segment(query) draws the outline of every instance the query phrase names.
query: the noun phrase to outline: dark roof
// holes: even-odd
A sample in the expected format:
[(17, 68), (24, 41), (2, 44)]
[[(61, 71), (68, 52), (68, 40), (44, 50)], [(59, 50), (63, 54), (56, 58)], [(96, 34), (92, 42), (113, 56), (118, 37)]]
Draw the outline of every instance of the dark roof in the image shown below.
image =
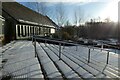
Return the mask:
[(45, 25), (49, 25), (49, 27), (55, 26), (56, 28), (57, 26), (51, 19), (46, 16), (43, 16), (43, 15), (32, 10), (16, 2), (2, 2), (2, 7), (3, 11), (7, 13), (15, 19), (20, 22), (32, 24), (37, 24), (45, 26)]

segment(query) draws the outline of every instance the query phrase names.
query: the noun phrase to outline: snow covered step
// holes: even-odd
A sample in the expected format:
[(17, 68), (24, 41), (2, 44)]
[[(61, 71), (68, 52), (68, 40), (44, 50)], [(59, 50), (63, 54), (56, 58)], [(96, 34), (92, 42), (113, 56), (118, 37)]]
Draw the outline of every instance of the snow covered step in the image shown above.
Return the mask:
[[(114, 73), (108, 70), (108, 67), (104, 68), (106, 67), (104, 66), (100, 66), (104, 64), (98, 63), (96, 61), (96, 63), (91, 60), (91, 61), (88, 65), (92, 63), (96, 64), (95, 65), (91, 64), (93, 65), (89, 65), (91, 66), (100, 71), (101, 71), (105, 68), (104, 73), (104, 74), (108, 75), (105, 77), (111, 76), (109, 77), (115, 78), (116, 76), (119, 77), (117, 75), (119, 74), (115, 73), (115, 70)], [(80, 60), (84, 60), (82, 59), (80, 59), (80, 57), (76, 55), (68, 53), (71, 55)], [(106, 71), (107, 69), (107, 73)], [(97, 64), (98, 64), (98, 65), (97, 66)]]
[[(107, 67), (104, 66), (106, 65), (102, 66), (104, 64), (99, 63), (96, 62), (91, 60), (91, 62), (95, 63), (93, 67), (93, 64), (90, 63), (87, 65), (92, 64), (89, 66), (91, 66), (100, 71), (102, 71), (105, 67), (104, 74), (108, 75), (105, 77), (109, 77), (109, 76), (113, 78), (118, 77), (119, 79), (118, 73), (119, 72), (115, 70), (111, 70), (113, 69), (107, 66)], [(71, 55), (80, 60), (80, 59), (82, 60), (84, 60), (79, 57), (79, 56), (72, 54), (74, 53), (68, 53)], [(70, 51), (65, 51), (68, 52)]]
[(39, 44), (43, 47), (46, 52), (55, 63), (56, 65), (57, 63), (57, 65), (63, 74), (67, 79), (70, 78), (76, 78), (81, 79), (78, 74), (77, 74), (67, 65), (61, 60), (60, 61), (57, 55), (54, 55), (56, 54), (52, 52), (49, 48), (45, 47), (45, 45), (43, 43)]
[(78, 64), (80, 66), (84, 69), (92, 74), (96, 77), (99, 78), (103, 78), (101, 77), (106, 76), (95, 69), (91, 67), (77, 59), (70, 55), (65, 53), (64, 55), (65, 55), (73, 61), (74, 61), (74, 63)]
[[(94, 78), (92, 77), (96, 78), (94, 76), (83, 68), (81, 68), (83, 67), (78, 64), (76, 64), (76, 62), (64, 55), (62, 55), (62, 60), (72, 68), (80, 75), (84, 78), (92, 78), (90, 77)], [(54, 51), (56, 52), (54, 53), (58, 53), (59, 52), (55, 49), (49, 46), (49, 48), (50, 48)]]
[(44, 70), (46, 74), (47, 78), (62, 78), (62, 75), (61, 74), (58, 70), (54, 64), (50, 59), (45, 52), (38, 43), (36, 44), (37, 48), (36, 46), (38, 57)]
[[(80, 62), (80, 57), (74, 54), (68, 53), (67, 56), (72, 55), (71, 57), (74, 57), (75, 56), (76, 57), (71, 60), (76, 59), (75, 62), (79, 63), (79, 65), (83, 65), (84, 68), (92, 72), (91, 73), (93, 73), (94, 75), (97, 75), (96, 77), (108, 77), (110, 76), (114, 78), (114, 77), (119, 77), (117, 76), (117, 73), (115, 74), (115, 70), (114, 73), (113, 73), (107, 70), (106, 68), (105, 70), (107, 70), (107, 71), (105, 71), (105, 73), (104, 74), (108, 75), (108, 76), (106, 76), (101, 73), (101, 74), (99, 70), (103, 70), (104, 67), (101, 67), (101, 66), (96, 66), (96, 65), (95, 66), (91, 65), (93, 68), (89, 67), (89, 64), (88, 65), (85, 65), (84, 64)], [(66, 54), (65, 52), (62, 53)], [(97, 72), (99, 75), (97, 75)], [(83, 59), (81, 59), (82, 61)], [(95, 69), (97, 69), (96, 71)], [(79, 59), (77, 60), (77, 59)], [(100, 64), (99, 65), (100, 65)], [(96, 66), (96, 67), (95, 67)], [(97, 70), (98, 70), (98, 71)], [(100, 73), (100, 74), (99, 73)]]
[(107, 65), (98, 64), (97, 62), (93, 62), (95, 63), (90, 63), (88, 64), (98, 70), (99, 70), (103, 73), (112, 78), (116, 78), (116, 77), (120, 78), (120, 76), (118, 76), (119, 71), (118, 73), (118, 71), (111, 68)]
[[(107, 60), (106, 56), (107, 58), (107, 53), (109, 52), (105, 51), (100, 51), (97, 49), (93, 49), (95, 50), (91, 49), (90, 52), (91, 52), (91, 56), (90, 56), (92, 61), (95, 61), (101, 65), (102, 63), (102, 65), (106, 65), (106, 58)], [(115, 70), (120, 71), (118, 67), (118, 61), (120, 58), (117, 57), (120, 57), (110, 52), (109, 53), (109, 65), (108, 63), (109, 67), (110, 67)], [(77, 55), (81, 57), (84, 57), (86, 60), (88, 56), (88, 48), (86, 48), (86, 50), (80, 46), (79, 47), (78, 51), (74, 51), (75, 47), (74, 45), (74, 48), (71, 49), (71, 48), (65, 51), (70, 52)], [(87, 52), (86, 53), (86, 51), (87, 51)]]
[[(104, 64), (103, 64), (91, 59), (91, 62), (87, 65), (91, 64), (91, 65), (90, 66), (94, 67), (96, 69), (102, 72), (104, 68), (105, 68), (104, 72), (105, 70), (104, 74), (108, 75), (107, 78), (109, 76), (114, 78), (115, 77), (117, 76), (118, 78), (118, 72), (119, 74), (118, 69), (115, 69), (115, 67), (108, 65), (107, 66)], [(71, 55), (80, 60), (85, 60), (84, 59), (82, 56), (82, 59), (80, 58), (81, 56), (80, 57), (77, 55), (72, 54), (68, 53)], [(70, 51), (65, 51), (68, 52)], [(92, 64), (90, 63), (94, 63)], [(83, 62), (84, 62), (85, 61), (83, 61)]]

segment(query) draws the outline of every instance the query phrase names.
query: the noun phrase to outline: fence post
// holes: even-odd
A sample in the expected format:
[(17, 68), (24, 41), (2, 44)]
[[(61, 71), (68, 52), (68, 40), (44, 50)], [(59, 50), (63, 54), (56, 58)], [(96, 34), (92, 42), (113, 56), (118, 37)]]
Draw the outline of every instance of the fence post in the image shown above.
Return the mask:
[(37, 57), (36, 45), (36, 38), (34, 42), (35, 50), (35, 57)]
[(90, 47), (88, 50), (88, 64), (90, 61)]
[(101, 52), (103, 49), (103, 43), (101, 46)]
[(76, 44), (76, 52), (78, 50), (78, 46)]
[(46, 45), (46, 39), (45, 41), (45, 47)]
[(107, 59), (106, 64), (108, 64), (109, 60), (109, 50), (107, 54)]
[(63, 43), (63, 49), (65, 49), (65, 43)]
[(59, 43), (59, 60), (61, 60), (61, 43)]
[(32, 43), (33, 41), (33, 35), (32, 37)]
[(116, 55), (117, 51), (115, 48), (115, 53)]

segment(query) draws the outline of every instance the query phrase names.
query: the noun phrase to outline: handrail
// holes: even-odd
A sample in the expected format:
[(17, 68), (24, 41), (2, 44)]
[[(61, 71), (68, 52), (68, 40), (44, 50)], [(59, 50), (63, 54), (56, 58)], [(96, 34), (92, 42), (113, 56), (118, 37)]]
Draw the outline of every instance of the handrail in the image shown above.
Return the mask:
[(89, 64), (90, 60), (91, 51), (89, 50), (94, 49), (101, 50), (102, 51), (106, 51), (107, 52), (106, 59), (106, 64), (108, 64), (109, 60), (109, 53), (112, 52), (112, 51), (99, 48), (91, 46), (87, 46), (75, 43), (67, 42), (68, 41), (64, 42), (66, 41), (53, 40), (45, 38), (42, 38), (34, 35), (33, 37), (32, 35), (32, 42), (33, 42), (35, 38), (34, 48), (35, 46), (35, 58), (36, 56), (36, 40), (44, 40), (45, 42), (45, 46), (46, 44), (46, 42), (49, 41), (59, 43), (59, 60), (61, 60), (61, 53), (62, 55), (61, 48), (61, 44), (65, 44), (63, 46), (66, 44), (75, 45), (76, 47), (76, 52), (78, 47), (76, 46), (80, 46), (79, 45), (83, 47), (87, 47), (88, 49), (88, 62)]
[[(33, 38), (37, 40), (37, 39), (40, 40), (44, 40), (46, 44), (47, 40), (48, 41), (59, 43), (63, 44), (67, 44), (77, 46), (81, 45), (80, 46), (89, 48), (94, 49), (101, 50), (99, 47), (96, 47), (83, 45), (76, 43), (64, 41), (54, 40), (49, 39), (45, 38), (37, 37), (33, 36)], [(104, 49), (101, 49), (103, 50), (103, 51), (107, 51), (112, 52), (112, 51)]]
[(65, 41), (67, 42), (64, 41), (54, 40), (43, 38), (37, 37), (33, 37), (33, 38), (41, 40), (54, 42), (65, 44), (76, 45), (80, 45), (78, 44), (69, 42)]

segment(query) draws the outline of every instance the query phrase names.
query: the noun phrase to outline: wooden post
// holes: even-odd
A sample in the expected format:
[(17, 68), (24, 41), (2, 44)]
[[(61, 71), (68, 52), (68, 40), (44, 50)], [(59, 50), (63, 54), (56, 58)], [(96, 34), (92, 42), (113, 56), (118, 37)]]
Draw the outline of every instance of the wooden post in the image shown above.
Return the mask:
[(45, 46), (47, 46), (46, 43), (47, 41), (45, 39)]
[(63, 43), (63, 49), (65, 49), (65, 43)]
[(35, 43), (34, 47), (35, 45), (35, 57), (37, 57), (36, 45), (36, 38), (34, 42)]
[(76, 52), (78, 50), (78, 46), (76, 44)]
[(61, 43), (59, 43), (59, 60), (61, 60)]
[(88, 50), (88, 64), (90, 61), (90, 47)]
[(109, 60), (109, 50), (107, 54), (107, 59), (106, 64), (108, 64)]
[(33, 42), (33, 35), (32, 37), (32, 44)]
[(115, 53), (116, 55), (117, 51), (115, 48)]
[(103, 49), (103, 43), (101, 46), (101, 52)]

